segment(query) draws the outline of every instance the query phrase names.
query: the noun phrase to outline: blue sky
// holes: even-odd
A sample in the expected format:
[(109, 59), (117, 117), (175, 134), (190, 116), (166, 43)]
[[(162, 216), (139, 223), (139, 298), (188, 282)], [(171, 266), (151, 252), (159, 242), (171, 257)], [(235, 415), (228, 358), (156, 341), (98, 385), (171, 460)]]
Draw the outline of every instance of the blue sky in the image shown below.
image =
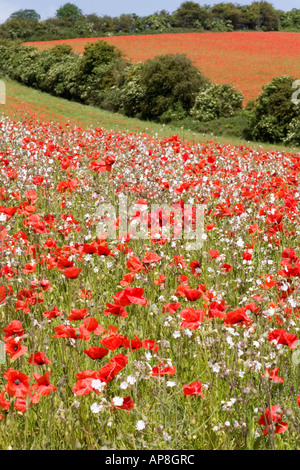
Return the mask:
[[(70, 1), (80, 7), (84, 14), (92, 13), (96, 13), (100, 16), (105, 15), (114, 16), (118, 16), (123, 13), (135, 13), (140, 16), (144, 16), (164, 9), (170, 12), (174, 11), (182, 4), (184, 0), (154, 0), (150, 1), (140, 0), (111, 0), (109, 1), (85, 0)], [(39, 0), (0, 0), (0, 23), (4, 22), (12, 12), (22, 9), (35, 9), (41, 16), (44, 19), (55, 15), (56, 10), (63, 4), (68, 2), (63, 0), (50, 0), (42, 2)], [(295, 8), (300, 8), (299, 0), (270, 0), (274, 7), (286, 11)], [(226, 0), (213, 1), (207, 0), (197, 2), (201, 5), (207, 4), (212, 5)], [(253, 0), (241, 0), (236, 2), (231, 0), (234, 3), (238, 3), (242, 5), (251, 4)]]

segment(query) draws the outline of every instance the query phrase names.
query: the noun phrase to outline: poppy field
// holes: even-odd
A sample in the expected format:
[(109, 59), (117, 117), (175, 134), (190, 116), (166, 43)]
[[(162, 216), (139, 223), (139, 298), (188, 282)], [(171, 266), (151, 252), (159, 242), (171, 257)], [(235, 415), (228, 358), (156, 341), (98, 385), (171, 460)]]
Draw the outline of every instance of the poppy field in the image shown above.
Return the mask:
[(255, 99), (262, 92), (262, 87), (271, 81), (276, 76), (288, 75), (296, 78), (300, 77), (299, 55), (300, 41), (298, 33), (276, 32), (234, 32), (230, 33), (193, 33), (123, 36), (96, 38), (83, 38), (64, 40), (48, 41), (25, 43), (27, 45), (33, 45), (40, 51), (53, 47), (57, 44), (70, 44), (75, 52), (83, 53), (86, 44), (102, 39), (121, 50), (128, 59), (134, 63), (151, 59), (158, 55), (173, 53), (186, 54), (201, 71), (215, 83), (222, 84), (230, 84), (242, 92), (245, 98), (245, 103), (249, 100)]
[[(162, 139), (139, 133), (107, 131), (100, 127), (87, 129), (32, 120), (16, 121), (2, 116), (0, 125), (0, 449), (161, 450), (196, 449), (300, 449), (300, 363), (299, 318), (300, 311), (299, 192), (300, 154), (213, 143), (200, 144), (181, 141), (178, 136)], [(187, 223), (195, 232), (198, 205), (205, 208), (200, 245), (194, 246), (182, 236)], [(130, 208), (125, 215), (118, 210), (120, 197), (126, 197)], [(103, 206), (116, 209), (104, 214)]]

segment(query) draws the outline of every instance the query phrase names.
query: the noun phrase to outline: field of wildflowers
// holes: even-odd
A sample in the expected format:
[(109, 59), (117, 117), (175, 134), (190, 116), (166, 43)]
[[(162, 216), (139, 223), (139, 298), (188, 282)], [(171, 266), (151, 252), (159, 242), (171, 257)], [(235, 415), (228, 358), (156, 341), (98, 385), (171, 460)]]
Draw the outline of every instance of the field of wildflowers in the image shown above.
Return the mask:
[(86, 44), (102, 39), (118, 48), (134, 63), (151, 59), (158, 55), (162, 55), (170, 53), (185, 53), (201, 71), (215, 83), (224, 84), (229, 83), (243, 93), (246, 102), (251, 99), (255, 99), (261, 93), (262, 87), (268, 83), (276, 76), (289, 75), (298, 79), (300, 75), (299, 57), (300, 39), (298, 33), (276, 32), (233, 32), (231, 33), (193, 33), (171, 34), (126, 36), (95, 38), (84, 38), (64, 40), (35, 42), (26, 44), (35, 46), (41, 51), (62, 43), (72, 45), (74, 52), (83, 53)]
[[(143, 134), (107, 131), (101, 128), (85, 129), (29, 120), (22, 122), (3, 117), (0, 121), (0, 317), (1, 332), (0, 377), (0, 449), (7, 449), (289, 449), (299, 448), (300, 414), (299, 280), (300, 274), (299, 243), (299, 185), (300, 155), (210, 143), (205, 145), (182, 142), (177, 136), (159, 140)], [(196, 228), (196, 207), (206, 206), (201, 244), (194, 249), (182, 235), (186, 224)], [(126, 197), (131, 210), (125, 215), (118, 212), (120, 196)], [(105, 204), (117, 209), (105, 215), (100, 210)], [(106, 225), (116, 232), (112, 238)]]

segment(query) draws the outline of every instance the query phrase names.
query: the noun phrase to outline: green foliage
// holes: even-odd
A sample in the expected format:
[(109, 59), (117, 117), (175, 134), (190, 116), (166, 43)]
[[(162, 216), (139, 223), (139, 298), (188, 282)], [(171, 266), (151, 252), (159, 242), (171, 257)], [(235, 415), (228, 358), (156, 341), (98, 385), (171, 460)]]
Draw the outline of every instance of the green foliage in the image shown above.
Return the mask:
[(197, 95), (195, 103), (191, 111), (191, 114), (195, 120), (206, 122), (215, 119), (222, 117), (232, 117), (236, 112), (242, 108), (243, 99), (243, 95), (237, 90), (229, 84), (217, 85), (219, 84), (208, 84), (205, 88), (201, 89), (198, 95)]
[(271, 142), (271, 143), (281, 141), (287, 137), (289, 126), (292, 120), (298, 117), (300, 109), (299, 105), (295, 105), (292, 100), (293, 89), (292, 85), (295, 79), (288, 76), (276, 77), (267, 85), (263, 87), (263, 91), (251, 106), (252, 108), (250, 120), (246, 133), (247, 137), (257, 140)]
[(178, 9), (174, 12), (173, 17), (173, 25), (177, 27), (190, 28), (201, 28), (206, 20), (209, 18), (209, 14), (207, 8), (199, 6), (199, 4), (192, 1), (187, 1), (182, 3)]
[(65, 57), (64, 60), (59, 61), (52, 65), (47, 75), (47, 82), (49, 89), (55, 95), (63, 97), (67, 99), (72, 99), (79, 100), (78, 70), (79, 60), (78, 56), (74, 54), (70, 54)]
[(99, 66), (106, 65), (117, 59), (121, 58), (121, 52), (112, 45), (109, 44), (105, 41), (101, 40), (94, 43), (86, 45), (81, 66), (82, 74), (87, 76), (91, 74), (95, 74)]
[(56, 17), (60, 19), (67, 20), (65, 19), (75, 21), (79, 19), (82, 14), (82, 10), (77, 7), (77, 6), (73, 4), (68, 2), (59, 8), (56, 12)]
[(194, 104), (196, 96), (201, 86), (207, 83), (207, 79), (202, 74), (185, 55), (177, 54), (166, 54), (168, 55), (158, 56), (151, 60), (146, 61), (141, 71), (140, 84), (144, 88), (143, 99), (141, 105), (141, 116), (143, 119), (156, 120), (172, 106), (179, 102), (185, 112), (189, 111)]
[(160, 116), (159, 121), (163, 123), (169, 123), (173, 121), (180, 121), (186, 117), (186, 112), (183, 108), (181, 102), (175, 102)]
[(231, 3), (220, 3), (215, 5), (211, 8), (210, 15), (211, 18), (214, 22), (221, 21), (228, 27), (232, 26), (232, 30), (237, 29), (241, 27), (245, 20), (243, 13), (241, 9), (235, 5)]
[(83, 101), (89, 104), (101, 105), (103, 97), (103, 92), (115, 86), (121, 87), (124, 83), (126, 71), (129, 66), (129, 62), (123, 58), (121, 52), (113, 46), (104, 41), (97, 41), (96, 43), (88, 44), (81, 59), (78, 74), (78, 82), (81, 88), (80, 97)]
[(125, 82), (122, 88), (122, 101), (121, 110), (126, 116), (131, 117), (140, 117), (141, 111), (141, 104), (143, 100), (146, 87), (142, 86), (141, 79), (142, 72), (144, 65), (141, 61), (131, 67), (128, 72), (125, 78)]
[(184, 1), (172, 14), (164, 10), (142, 17), (135, 14), (122, 14), (118, 17), (111, 17), (107, 15), (99, 16), (95, 13), (84, 15), (78, 7), (71, 3), (67, 3), (58, 9), (54, 18), (50, 18), (44, 21), (40, 21), (40, 15), (34, 10), (20, 10), (13, 13), (7, 21), (0, 26), (0, 38), (25, 40), (30, 41), (50, 40), (83, 37), (93, 37), (130, 34), (178, 33), (205, 30), (219, 32), (225, 32), (237, 30), (255, 30), (274, 31), (280, 30), (296, 31), (300, 30), (300, 10), (295, 8), (289, 12), (277, 10), (269, 3), (265, 1), (255, 1), (248, 5), (242, 5), (222, 2), (211, 6), (206, 5), (202, 6), (192, 1)]
[(31, 9), (23, 9), (15, 12), (10, 15), (9, 19), (13, 19), (30, 20), (40, 20), (41, 18), (40, 16), (35, 10)]
[(300, 144), (300, 116), (296, 118), (292, 119), (287, 128), (287, 134), (285, 138), (283, 140), (285, 144), (290, 145), (294, 145), (299, 146)]
[(300, 9), (295, 8), (290, 11), (282, 13), (280, 19), (281, 28), (289, 30), (300, 30)]
[(208, 121), (198, 121), (186, 122), (185, 127), (193, 130), (199, 133), (215, 136), (225, 136), (237, 138), (239, 139), (244, 138), (244, 134), (248, 124), (248, 114), (244, 109), (240, 109), (242, 110), (237, 111), (234, 116), (230, 117), (222, 117)]

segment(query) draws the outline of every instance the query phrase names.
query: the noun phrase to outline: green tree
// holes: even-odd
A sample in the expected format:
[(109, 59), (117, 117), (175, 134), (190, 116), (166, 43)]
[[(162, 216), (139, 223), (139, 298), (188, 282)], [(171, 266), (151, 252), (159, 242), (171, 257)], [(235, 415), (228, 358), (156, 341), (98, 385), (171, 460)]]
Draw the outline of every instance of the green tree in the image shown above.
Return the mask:
[(122, 87), (126, 71), (129, 66), (129, 62), (122, 57), (122, 53), (118, 49), (104, 41), (100, 40), (85, 47), (84, 53), (81, 59), (78, 74), (78, 80), (81, 90), (81, 99), (90, 104), (101, 105), (103, 96), (103, 92), (114, 86)]
[(174, 107), (175, 103), (180, 103), (181, 107), (186, 113), (191, 109), (194, 104), (196, 96), (200, 88), (208, 81), (186, 56), (181, 54), (168, 54), (166, 55), (158, 56), (151, 60), (146, 61), (141, 71), (140, 85), (144, 89), (143, 98), (141, 105), (141, 116), (143, 119), (156, 120), (171, 107)]
[(201, 6), (197, 3), (191, 1), (187, 1), (182, 3), (178, 9), (173, 13), (173, 25), (178, 27), (187, 28), (200, 28), (209, 17), (209, 14), (206, 8)]
[(79, 19), (82, 15), (82, 10), (78, 7), (75, 5), (71, 3), (67, 3), (62, 6), (56, 11), (56, 17), (62, 20), (70, 20), (75, 21)]
[(241, 93), (229, 84), (209, 84), (200, 91), (196, 98), (195, 103), (191, 111), (191, 114), (194, 119), (205, 122), (223, 117), (233, 117), (238, 111), (242, 109), (242, 105), (244, 97)]
[(264, 87), (262, 92), (255, 101), (251, 103), (250, 113), (251, 117), (248, 128), (246, 132), (248, 138), (262, 141), (275, 142), (279, 142), (286, 138), (290, 124), (295, 118), (299, 118), (300, 114), (300, 105), (292, 102), (292, 95), (295, 90), (291, 87), (295, 79), (288, 76), (282, 76), (280, 77), (275, 77), (269, 84)]
[(280, 24), (282, 28), (286, 29), (295, 30), (299, 30), (300, 28), (300, 9), (295, 9), (295, 8), (290, 11), (286, 12), (282, 12), (280, 19)]
[(250, 23), (252, 29), (262, 29), (266, 31), (278, 31), (279, 27), (280, 12), (274, 9), (274, 7), (269, 3), (265, 1), (256, 1), (252, 3), (247, 12), (246, 15)]
[(225, 22), (230, 21), (234, 29), (240, 29), (244, 25), (245, 21), (242, 10), (237, 6), (231, 3), (219, 3), (211, 8), (210, 15), (213, 20), (222, 20)]
[(13, 19), (30, 20), (38, 20), (38, 22), (41, 18), (40, 16), (35, 10), (31, 9), (22, 9), (24, 10), (19, 10), (15, 12), (10, 15), (9, 19)]

